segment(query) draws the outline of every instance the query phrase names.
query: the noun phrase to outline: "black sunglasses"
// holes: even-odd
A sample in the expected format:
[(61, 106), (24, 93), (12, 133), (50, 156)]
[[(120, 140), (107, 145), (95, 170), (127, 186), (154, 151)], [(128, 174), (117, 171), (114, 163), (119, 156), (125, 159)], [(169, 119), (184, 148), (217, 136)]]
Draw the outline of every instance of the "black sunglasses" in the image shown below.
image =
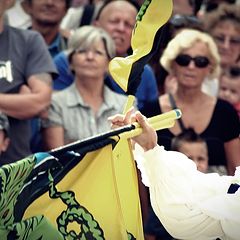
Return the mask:
[(199, 68), (204, 68), (208, 66), (210, 62), (208, 58), (204, 56), (200, 56), (192, 57), (189, 55), (185, 54), (181, 54), (177, 56), (175, 60), (178, 65), (181, 66), (185, 66), (185, 67), (189, 65), (191, 61), (194, 61), (195, 66)]

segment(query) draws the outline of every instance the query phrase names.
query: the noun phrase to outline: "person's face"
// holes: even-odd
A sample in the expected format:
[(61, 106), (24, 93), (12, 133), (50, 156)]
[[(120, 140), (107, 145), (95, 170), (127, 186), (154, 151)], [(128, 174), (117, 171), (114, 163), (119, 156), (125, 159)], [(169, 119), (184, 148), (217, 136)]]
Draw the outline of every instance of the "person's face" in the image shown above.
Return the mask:
[(98, 79), (100, 78), (104, 79), (104, 74), (107, 72), (109, 61), (104, 45), (103, 41), (101, 39), (100, 41), (96, 41), (93, 45), (86, 49), (83, 49), (79, 48), (73, 55), (71, 61), (71, 68), (75, 73), (77, 79), (94, 78)]
[(189, 0), (174, 0), (173, 3), (173, 15), (178, 14), (189, 15), (193, 15), (194, 11), (193, 12), (193, 7), (189, 4)]
[(213, 36), (218, 47), (219, 52), (221, 59), (221, 64), (224, 68), (228, 66), (230, 66), (234, 64), (238, 58), (240, 54), (240, 31), (236, 29), (235, 25), (231, 21), (227, 20), (226, 21), (222, 21), (218, 23), (216, 27), (212, 30), (211, 35)]
[(132, 31), (134, 27), (136, 19), (137, 11), (134, 6), (129, 3), (125, 1), (115, 1), (111, 3), (110, 3), (105, 7), (100, 15), (99, 20), (94, 23), (98, 26), (101, 27), (107, 31), (113, 39), (115, 43), (117, 55), (120, 56), (124, 56), (129, 48), (131, 44), (131, 41)]
[(190, 159), (194, 161), (196, 165), (198, 170), (202, 172), (206, 173), (208, 169), (208, 156), (207, 145), (203, 142), (197, 142), (193, 143), (189, 142), (183, 142), (180, 147), (179, 151), (183, 153)]
[(205, 43), (198, 41), (193, 44), (190, 48), (183, 50), (180, 54), (191, 56), (192, 58), (197, 57), (206, 57), (210, 62), (206, 67), (201, 68), (196, 66), (196, 64), (192, 59), (190, 62), (187, 66), (182, 66), (176, 63), (176, 61), (173, 61), (172, 65), (173, 69), (173, 72), (177, 79), (179, 88), (180, 87), (189, 88), (201, 88), (202, 83), (204, 80), (206, 76), (208, 76), (211, 70), (211, 64), (211, 60), (209, 56), (209, 51), (208, 47)]
[(0, 155), (1, 153), (6, 151), (9, 144), (9, 138), (7, 138), (6, 139), (5, 134), (3, 130), (0, 130)]
[(66, 13), (67, 10), (66, 5), (66, 1), (64, 0), (32, 0), (32, 1), (29, 5), (30, 14), (32, 17), (33, 21), (40, 23), (38, 24), (43, 24), (54, 25), (59, 24)]
[(231, 103), (232, 104), (240, 103), (240, 77), (237, 77), (233, 79), (230, 77), (232, 76), (224, 75), (221, 77), (219, 89), (219, 95), (218, 93), (219, 98), (223, 99)]

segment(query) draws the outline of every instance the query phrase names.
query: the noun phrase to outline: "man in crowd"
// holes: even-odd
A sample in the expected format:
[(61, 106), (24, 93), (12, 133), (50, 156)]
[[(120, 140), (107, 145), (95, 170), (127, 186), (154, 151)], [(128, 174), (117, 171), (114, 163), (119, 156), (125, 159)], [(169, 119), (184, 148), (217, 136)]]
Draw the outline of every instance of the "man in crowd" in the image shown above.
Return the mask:
[(30, 154), (30, 146), (29, 141), (31, 133), (29, 121), (32, 117), (37, 116), (48, 107), (51, 99), (51, 86), (52, 74), (56, 73), (56, 70), (42, 37), (37, 33), (32, 31), (13, 28), (9, 26), (4, 25), (4, 14), (9, 5), (9, 0), (2, 0), (0, 3), (0, 84), (0, 111), (8, 116), (10, 125), (9, 136), (11, 143), (6, 152), (1, 155), (0, 165), (16, 161)]

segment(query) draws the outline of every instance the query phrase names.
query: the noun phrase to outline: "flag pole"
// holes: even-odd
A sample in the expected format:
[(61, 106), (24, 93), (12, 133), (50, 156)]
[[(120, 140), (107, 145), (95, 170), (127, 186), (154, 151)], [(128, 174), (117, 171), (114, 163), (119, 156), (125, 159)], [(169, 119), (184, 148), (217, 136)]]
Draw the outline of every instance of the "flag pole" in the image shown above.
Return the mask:
[(135, 100), (135, 96), (133, 95), (128, 95), (127, 100), (124, 107), (123, 114), (127, 114), (126, 113), (134, 104)]
[[(179, 119), (182, 115), (182, 114), (180, 109), (175, 109), (168, 112), (149, 118), (146, 120), (149, 122), (150, 126), (154, 128), (156, 131), (159, 130), (173, 127), (177, 119)], [(135, 129), (125, 132), (119, 134), (117, 138), (117, 136), (113, 136), (114, 139), (129, 139), (139, 135), (142, 133), (142, 129), (139, 123), (135, 123), (131, 124), (134, 125)]]

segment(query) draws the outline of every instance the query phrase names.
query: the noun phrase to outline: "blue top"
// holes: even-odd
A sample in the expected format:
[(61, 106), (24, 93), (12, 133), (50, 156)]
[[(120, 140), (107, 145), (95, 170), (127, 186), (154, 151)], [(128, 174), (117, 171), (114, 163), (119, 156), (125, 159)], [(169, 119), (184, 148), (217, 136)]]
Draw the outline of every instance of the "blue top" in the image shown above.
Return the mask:
[[(142, 79), (140, 83), (135, 96), (136, 96), (137, 100), (137, 105), (139, 109), (143, 107), (145, 103), (146, 102), (157, 99), (158, 97), (158, 91), (156, 79), (152, 69), (149, 65), (145, 65), (144, 70), (142, 74)], [(59, 74), (58, 79), (57, 77), (54, 81), (54, 90), (61, 90), (69, 86), (73, 82), (74, 78), (69, 68), (69, 63), (66, 55), (64, 52), (60, 52), (59, 54), (54, 57), (54, 61), (58, 70)], [(111, 77), (111, 76), (107, 75), (105, 79), (106, 84), (114, 91), (118, 93), (125, 94), (125, 93)]]

